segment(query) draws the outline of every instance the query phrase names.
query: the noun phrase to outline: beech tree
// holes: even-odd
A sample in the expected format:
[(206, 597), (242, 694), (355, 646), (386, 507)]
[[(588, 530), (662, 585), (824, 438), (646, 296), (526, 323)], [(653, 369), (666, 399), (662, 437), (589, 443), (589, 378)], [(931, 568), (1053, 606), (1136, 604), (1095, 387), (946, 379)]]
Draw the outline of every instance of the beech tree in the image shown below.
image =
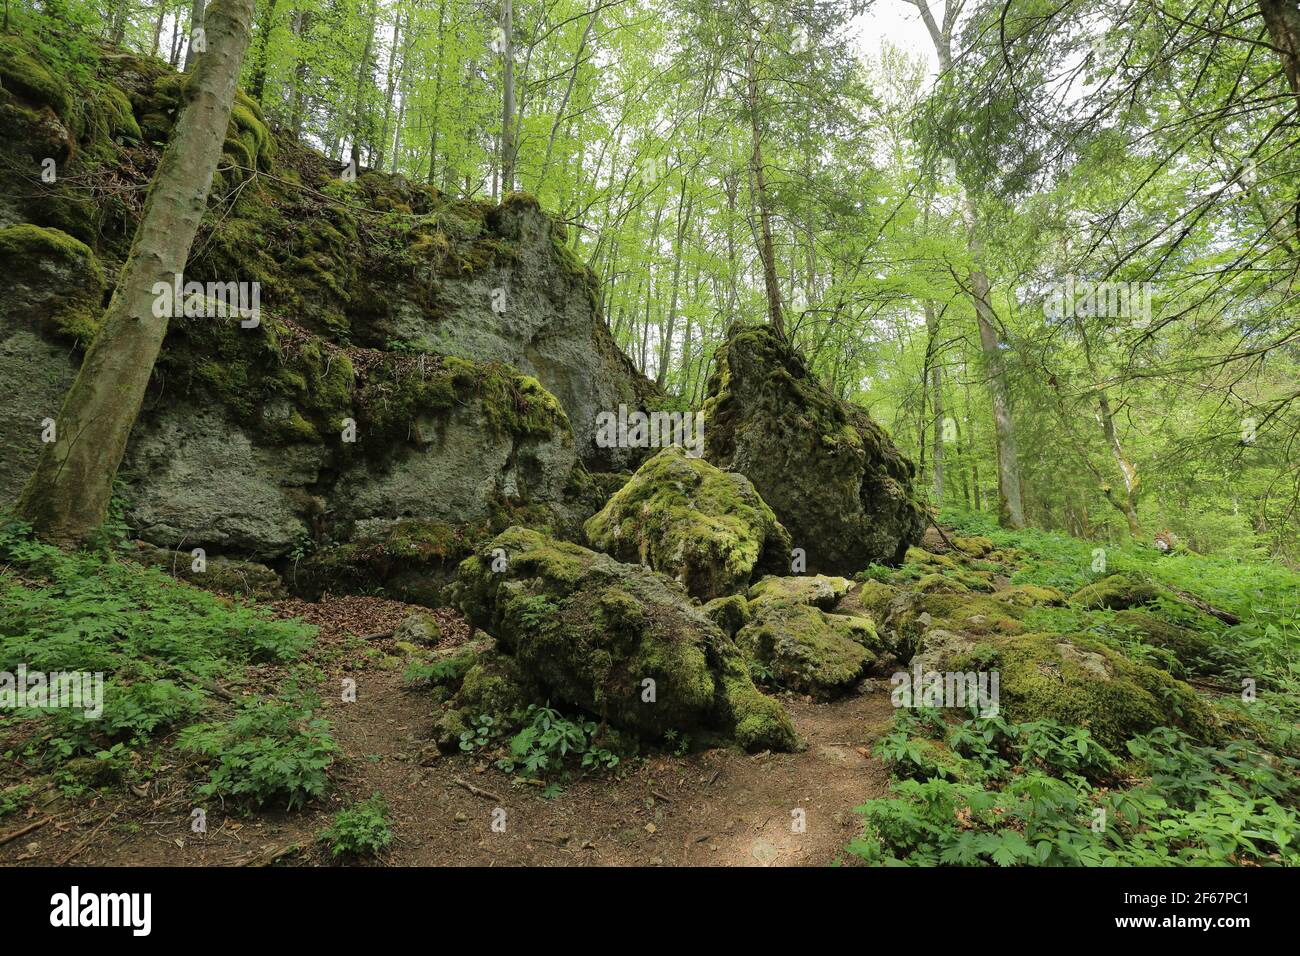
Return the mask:
[(82, 541), (104, 521), (113, 485), (166, 332), (169, 316), (155, 314), (156, 284), (171, 286), (184, 267), (204, 212), (230, 118), (242, 62), (249, 43), (254, 0), (215, 0), (205, 16), (206, 46), (187, 84), (187, 100), (160, 161), (133, 244), (102, 323), (57, 417), (55, 440), (44, 445), (34, 472), (17, 501), (16, 512), (48, 540), (71, 545)]

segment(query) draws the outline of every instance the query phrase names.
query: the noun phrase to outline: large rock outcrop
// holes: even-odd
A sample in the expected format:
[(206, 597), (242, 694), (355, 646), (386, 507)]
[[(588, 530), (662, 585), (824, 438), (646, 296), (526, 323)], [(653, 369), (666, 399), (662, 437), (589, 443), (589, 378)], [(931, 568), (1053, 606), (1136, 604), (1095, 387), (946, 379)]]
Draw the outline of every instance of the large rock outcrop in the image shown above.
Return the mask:
[[(655, 390), (617, 349), (597, 305), (595, 280), (566, 244), (565, 230), (526, 196), (512, 195), (499, 205), (446, 199), (435, 188), (365, 170), (345, 183), (336, 164), (270, 132), (254, 102), (241, 93), (237, 97), (210, 203), (184, 275), (187, 282), (258, 284), (260, 312), (256, 325), (208, 315), (174, 318), (122, 470), (127, 523), (140, 538), (169, 550), (200, 548), (299, 568), (309, 557), (341, 565), (347, 544), (407, 538), (411, 522), (440, 526), (424, 536), (463, 538), (464, 529), (500, 530), (523, 508), (531, 521), (577, 529), (602, 501), (587, 471), (635, 468), (644, 450), (595, 446), (596, 415), (624, 404), (637, 409)], [(102, 55), (99, 84), (82, 90), (59, 76), (20, 36), (0, 36), (0, 262), (9, 284), (0, 300), (0, 386), (23, 400), (5, 404), (0, 431), (7, 453), (0, 467), (0, 501), (13, 501), (38, 456), (43, 419), (55, 418), (125, 256), (141, 212), (140, 201), (184, 97), (184, 78), (159, 61), (121, 53)], [(56, 162), (53, 182), (39, 175), (47, 158)]]
[(802, 358), (768, 326), (735, 328), (717, 352), (705, 404), (705, 457), (718, 467), (746, 475), (789, 532), (794, 547), (805, 550), (808, 570), (843, 574), (857, 572), (871, 563), (898, 563), (925, 527), (924, 515), (911, 489), (914, 468), (863, 408), (838, 400), (818, 383)]
[(669, 446), (647, 461), (584, 527), (589, 544), (625, 562), (638, 562), (673, 576), (692, 595), (705, 601), (746, 589), (755, 570), (778, 571), (789, 566), (790, 538), (745, 476), (722, 471), (702, 459), (690, 457), (682, 447)]
[(641, 565), (620, 563), (611, 557), (516, 526), (484, 545), (459, 568), (455, 589), (457, 602), (469, 621), (495, 637), (499, 648), (542, 694), (608, 719), (615, 726), (657, 738), (668, 732), (722, 731), (746, 748), (788, 750), (797, 744), (793, 728), (780, 703), (756, 690), (743, 655), (729, 637), (695, 605), (676, 582)]

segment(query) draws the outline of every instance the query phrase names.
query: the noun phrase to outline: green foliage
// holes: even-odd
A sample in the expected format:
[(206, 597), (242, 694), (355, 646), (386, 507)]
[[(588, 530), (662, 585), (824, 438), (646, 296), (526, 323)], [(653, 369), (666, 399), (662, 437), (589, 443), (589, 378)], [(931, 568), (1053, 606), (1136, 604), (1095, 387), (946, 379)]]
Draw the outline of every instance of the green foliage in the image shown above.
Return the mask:
[(603, 734), (595, 721), (569, 719), (548, 705), (530, 704), (522, 717), (524, 725), (511, 739), (509, 745), (510, 756), (497, 761), (498, 768), (511, 773), (517, 770), (529, 776), (536, 777), (559, 774), (571, 758), (578, 758), (582, 770), (612, 770), (620, 764), (619, 752), (624, 745), (615, 731), (606, 730)]
[[(1101, 748), (1086, 731), (1045, 721), (1010, 725), (997, 718), (975, 718), (944, 728), (936, 717), (905, 715), (877, 747), (876, 754), (892, 764), (896, 776), (891, 797), (871, 800), (856, 810), (864, 816), (864, 835), (846, 847), (851, 854), (877, 865), (1023, 865), (1056, 866), (1300, 864), (1300, 760), (1270, 754), (1240, 740), (1219, 748), (1199, 745), (1175, 729), (1161, 728), (1129, 742), (1127, 761)], [(931, 735), (942, 734), (943, 748)]]
[(318, 838), (329, 846), (331, 854), (336, 858), (355, 858), (378, 855), (392, 844), (392, 836), (387, 806), (380, 794), (376, 793), (366, 800), (354, 804), (336, 814), (330, 827), (321, 832)]
[(209, 760), (209, 780), (198, 789), (202, 795), (260, 806), (269, 803), (282, 803), (291, 810), (324, 793), (328, 784), (327, 772), (338, 748), (329, 733), (330, 723), (313, 715), (318, 701), (291, 697), (274, 700), (245, 699), (230, 720), (192, 725), (182, 731), (178, 745)]
[(15, 672), (21, 664), (36, 672), (103, 672), (103, 714), (97, 720), (76, 709), (18, 710), (12, 720), (33, 721), (32, 734), (44, 742), (33, 745), (49, 759), (65, 759), (79, 753), (95, 753), (113, 742), (142, 740), (194, 718), (210, 704), (205, 684), (232, 677), (244, 664), (291, 660), (303, 653), (315, 630), (298, 622), (273, 620), (265, 609), (224, 600), (179, 582), (156, 569), (142, 567), (105, 553), (87, 552), (66, 553), (34, 539), (24, 524), (0, 515), (0, 554), (9, 569), (0, 573), (0, 670)]

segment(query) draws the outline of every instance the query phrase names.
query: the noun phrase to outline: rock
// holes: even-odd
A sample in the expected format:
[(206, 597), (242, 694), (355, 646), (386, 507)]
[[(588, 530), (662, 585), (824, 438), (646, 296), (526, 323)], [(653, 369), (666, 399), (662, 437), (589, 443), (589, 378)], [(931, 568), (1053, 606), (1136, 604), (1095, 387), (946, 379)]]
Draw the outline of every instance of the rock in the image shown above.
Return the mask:
[(777, 685), (823, 699), (833, 697), (853, 687), (864, 675), (866, 668), (880, 657), (884, 648), (871, 619), (857, 614), (829, 614), (854, 585), (845, 578), (819, 576), (803, 577), (768, 577), (750, 588), (748, 608), (751, 620), (736, 634), (736, 642), (760, 672), (765, 674)]
[(1051, 587), (1026, 584), (1012, 586), (995, 592), (992, 598), (1011, 604), (1026, 608), (1044, 606), (1061, 606), (1065, 604), (1065, 596), (1058, 589)]
[(417, 611), (407, 616), (396, 628), (393, 635), (395, 640), (415, 644), (435, 645), (442, 639), (441, 629), (436, 618), (430, 613)]
[(778, 603), (811, 605), (827, 611), (833, 610), (853, 587), (853, 582), (845, 578), (820, 575), (807, 576), (766, 576), (750, 588), (748, 595), (751, 604)]
[[(223, 148), (229, 162), (271, 173), (226, 197), (239, 172), (219, 173), (213, 193), (226, 203), (185, 272), (187, 282), (258, 282), (261, 309), (257, 326), (205, 316), (173, 318), (123, 466), (128, 523), (138, 538), (165, 549), (205, 548), (210, 556), (277, 564), (292, 579), (315, 554), (325, 558), (303, 579), (364, 577), (331, 549), (387, 536), (387, 527), (411, 520), (507, 527), (498, 513), (526, 506), (548, 511), (546, 521), (574, 536), (620, 479), (594, 480), (576, 462), (609, 474), (637, 467), (646, 450), (595, 446), (597, 415), (642, 407), (659, 393), (621, 354), (598, 309), (594, 277), (566, 246), (564, 228), (524, 195), (497, 204), (446, 199), (436, 189), (368, 171), (346, 185), (323, 157), (270, 135), (256, 102), (239, 92)], [(0, 387), (25, 398), (0, 410), (0, 441), (13, 452), (0, 461), (0, 499), (14, 499), (37, 459), (42, 419), (55, 417), (136, 233), (138, 210), (129, 203), (86, 204), (79, 183), (112, 179), (134, 183), (168, 136), (183, 95), (182, 76), (154, 60), (121, 53), (105, 60), (101, 90), (83, 105), (26, 40), (3, 38), (0, 59), (21, 58), (24, 75), (50, 77), (26, 92), (3, 83), (0, 135), (0, 267), (9, 281), (0, 308)], [(392, 571), (393, 587), (436, 598), (441, 568)], [(26, 180), (34, 157), (60, 156), (60, 177), (35, 195)], [(43, 128), (76, 120), (80, 135), (74, 155), (50, 151)], [(129, 156), (119, 145), (122, 140), (140, 141)]]
[(703, 608), (704, 613), (728, 635), (733, 637), (749, 620), (749, 603), (744, 595), (730, 595), (707, 602)]
[(909, 545), (919, 538), (926, 522), (912, 487), (914, 468), (863, 408), (838, 400), (818, 383), (801, 358), (769, 326), (737, 327), (717, 351), (705, 405), (705, 458), (720, 468), (745, 474), (791, 535), (793, 546), (805, 550), (808, 571), (851, 574), (873, 563), (898, 563)]
[(1138, 574), (1117, 573), (1085, 586), (1074, 593), (1070, 598), (1070, 602), (1086, 608), (1106, 608), (1114, 610), (1123, 610), (1154, 602), (1163, 596), (1174, 598), (1173, 593), (1168, 589)]
[(682, 447), (670, 446), (649, 459), (597, 514), (587, 521), (584, 529), (588, 543), (624, 562), (639, 562), (679, 580), (690, 594), (704, 601), (745, 589), (756, 569), (781, 569), (788, 565), (791, 539), (745, 476), (721, 471), (702, 459), (690, 457)]
[(202, 570), (195, 570), (196, 557), (189, 551), (169, 551), (155, 547), (143, 541), (136, 541), (128, 555), (140, 563), (159, 568), (175, 577), (189, 582), (205, 589), (249, 597), (260, 600), (275, 600), (285, 596), (284, 582), (272, 568), (256, 562), (233, 560), (222, 557), (205, 558)]
[(1215, 636), (1220, 631), (1216, 621), (1203, 614), (1197, 628), (1188, 627), (1165, 620), (1148, 610), (1133, 609), (1116, 612), (1111, 627), (1126, 635), (1136, 637), (1144, 643), (1167, 652), (1174, 659), (1166, 666), (1175, 676), (1182, 677), (1187, 674), (1208, 675), (1224, 673), (1233, 662), (1233, 656)]
[(736, 644), (776, 685), (824, 699), (834, 697), (852, 688), (864, 675), (867, 666), (875, 660), (880, 647), (873, 624), (868, 618), (829, 614), (811, 605), (767, 603), (755, 605), (752, 620), (736, 634)]
[(0, 273), (5, 276), (5, 292), (0, 298), (0, 392), (8, 398), (0, 406), (0, 433), (6, 453), (0, 457), (0, 501), (7, 503), (15, 499), (35, 467), (42, 445), (43, 420), (56, 418), (81, 362), (69, 348), (81, 336), (90, 337), (103, 298), (104, 278), (97, 259), (88, 247), (60, 230), (21, 224), (0, 227)]
[(228, 416), (221, 407), (177, 401), (136, 424), (122, 469), (127, 522), (140, 539), (171, 549), (203, 547), (212, 553), (230, 551), (265, 560), (287, 555), (299, 541), (310, 536), (303, 491), (317, 480), (323, 459), (320, 449), (311, 445), (283, 446), (257, 440)]
[[(516, 526), (481, 546), (458, 570), (455, 599), (472, 624), (495, 636), (502, 652), (512, 657), (520, 672), (539, 686), (541, 696), (587, 710), (621, 728), (659, 738), (668, 731), (689, 732), (719, 728), (748, 749), (791, 749), (797, 744), (792, 725), (780, 704), (756, 691), (738, 647), (690, 599), (677, 583), (643, 566), (618, 562), (611, 557)], [(493, 571), (495, 552), (506, 555), (505, 567)]]
[(1085, 726), (1101, 744), (1122, 756), (1124, 742), (1161, 726), (1176, 726), (1199, 740), (1214, 742), (1220, 735), (1215, 717), (1192, 688), (1159, 669), (1129, 659), (1082, 636), (1035, 633), (1013, 635), (991, 634), (978, 637), (958, 635), (936, 628), (927, 632), (921, 643), (923, 668), (943, 672), (997, 672), (999, 679), (999, 713), (1011, 723), (1050, 719), (1065, 725)]

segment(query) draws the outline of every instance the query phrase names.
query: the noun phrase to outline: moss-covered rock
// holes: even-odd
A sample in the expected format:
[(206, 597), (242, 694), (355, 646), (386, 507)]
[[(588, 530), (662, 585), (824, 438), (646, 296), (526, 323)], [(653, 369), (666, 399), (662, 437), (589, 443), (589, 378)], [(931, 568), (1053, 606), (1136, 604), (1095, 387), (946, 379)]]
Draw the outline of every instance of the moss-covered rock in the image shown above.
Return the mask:
[(170, 551), (155, 547), (142, 541), (136, 541), (128, 553), (132, 559), (149, 566), (156, 567), (179, 579), (184, 580), (204, 589), (262, 600), (275, 600), (286, 596), (284, 582), (275, 570), (262, 563), (233, 559), (218, 555), (210, 558), (205, 555), (200, 559), (191, 551)]
[(747, 656), (754, 670), (773, 684), (820, 698), (831, 698), (853, 687), (871, 664), (882, 658), (885, 648), (870, 617), (846, 608), (842, 613), (832, 613), (854, 586), (852, 581), (842, 578), (816, 575), (803, 577), (765, 577), (750, 588), (748, 605), (749, 621), (736, 635), (737, 644)]
[(643, 563), (680, 581), (690, 594), (705, 601), (746, 588), (755, 570), (780, 568), (788, 564), (790, 538), (745, 476), (722, 471), (676, 446), (669, 446), (647, 461), (584, 527), (589, 544), (623, 561)]
[(1134, 573), (1117, 573), (1085, 586), (1071, 595), (1070, 602), (1085, 608), (1105, 608), (1113, 610), (1123, 610), (1155, 602), (1162, 597), (1173, 597), (1172, 592), (1145, 576)]
[(734, 644), (671, 580), (642, 566), (617, 562), (611, 557), (522, 528), (511, 528), (481, 547), (461, 564), (457, 577), (455, 598), (471, 623), (495, 636), (501, 649), (551, 698), (590, 711), (621, 728), (659, 738), (668, 731), (724, 730), (746, 745), (788, 749), (796, 744), (790, 723), (774, 700), (766, 702), (754, 687)]
[(820, 575), (804, 576), (766, 576), (749, 589), (748, 596), (751, 603), (759, 606), (770, 603), (811, 605), (826, 611), (833, 610), (854, 586), (852, 581), (839, 577)]
[(104, 306), (105, 279), (97, 258), (91, 249), (79, 240), (58, 229), (22, 223), (0, 228), (0, 270), (6, 277), (5, 302), (3, 313), (7, 325), (25, 319), (38, 323), (51, 333), (74, 342), (79, 340), (86, 344), (92, 339)]
[(926, 519), (912, 489), (914, 467), (863, 409), (839, 400), (819, 384), (801, 357), (768, 326), (735, 328), (717, 352), (704, 408), (706, 458), (716, 466), (746, 475), (791, 535), (793, 546), (804, 550), (809, 570), (850, 575), (871, 563), (897, 563), (910, 543), (919, 538)]
[(1216, 637), (1218, 629), (1212, 619), (1206, 618), (1201, 629), (1183, 626), (1164, 619), (1148, 610), (1133, 609), (1117, 612), (1111, 623), (1112, 628), (1124, 635), (1137, 638), (1145, 644), (1168, 651), (1179, 665), (1172, 669), (1178, 677), (1187, 674), (1214, 674), (1222, 672), (1230, 662), (1232, 656)]
[(759, 674), (779, 686), (821, 698), (830, 698), (849, 690), (863, 677), (868, 666), (876, 660), (881, 648), (872, 620), (864, 617), (827, 613), (812, 605), (768, 601), (751, 603), (753, 618), (737, 633), (736, 643), (751, 661)]
[(994, 592), (993, 598), (1023, 608), (1046, 606), (1062, 606), (1065, 602), (1065, 595), (1053, 587), (1028, 584), (1016, 585)]
[(1085, 637), (1040, 633), (972, 635), (938, 627), (928, 630), (920, 641), (917, 663), (926, 670), (963, 672), (983, 669), (996, 670), (999, 676), (999, 709), (1002, 716), (1015, 723), (1049, 718), (1066, 725), (1087, 727), (1103, 746), (1122, 752), (1123, 742), (1160, 726), (1176, 726), (1200, 740), (1214, 741), (1220, 733), (1211, 710), (1188, 686), (1155, 667), (1139, 663)]
[(750, 619), (749, 604), (745, 596), (733, 594), (717, 598), (706, 603), (703, 608), (705, 614), (729, 636), (733, 637)]

